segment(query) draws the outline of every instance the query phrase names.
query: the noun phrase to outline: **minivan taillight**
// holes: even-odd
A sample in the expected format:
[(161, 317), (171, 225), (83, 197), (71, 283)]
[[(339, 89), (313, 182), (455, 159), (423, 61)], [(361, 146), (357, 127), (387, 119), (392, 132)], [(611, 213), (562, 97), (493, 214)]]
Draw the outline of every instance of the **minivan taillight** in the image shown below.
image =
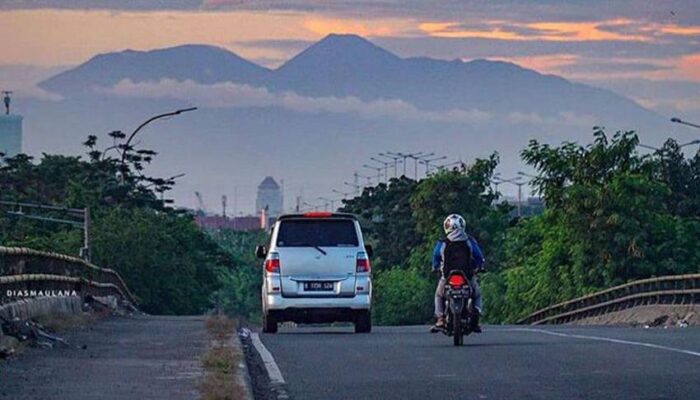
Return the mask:
[(280, 271), (280, 264), (279, 255), (275, 253), (270, 253), (269, 257), (266, 260), (264, 265), (265, 269), (268, 273), (279, 273)]
[(357, 253), (356, 268), (356, 272), (359, 273), (369, 273), (371, 269), (369, 260), (367, 257), (366, 253), (362, 252)]

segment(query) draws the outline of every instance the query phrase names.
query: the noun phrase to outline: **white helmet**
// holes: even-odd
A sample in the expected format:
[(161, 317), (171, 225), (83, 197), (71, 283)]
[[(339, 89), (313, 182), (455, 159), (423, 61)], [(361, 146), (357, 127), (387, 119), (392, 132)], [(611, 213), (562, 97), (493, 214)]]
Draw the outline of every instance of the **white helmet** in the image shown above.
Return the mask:
[(447, 235), (454, 231), (461, 230), (465, 230), (466, 225), (466, 221), (461, 215), (455, 214), (451, 214), (444, 220), (443, 225), (444, 230)]

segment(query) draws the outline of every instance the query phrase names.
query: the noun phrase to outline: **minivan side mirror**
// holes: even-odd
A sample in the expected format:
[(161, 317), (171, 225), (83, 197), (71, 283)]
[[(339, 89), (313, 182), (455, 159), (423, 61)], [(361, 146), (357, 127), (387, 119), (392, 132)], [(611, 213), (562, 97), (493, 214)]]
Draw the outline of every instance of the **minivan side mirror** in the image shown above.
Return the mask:
[(267, 250), (266, 246), (262, 245), (258, 245), (257, 247), (256, 245), (255, 253), (256, 257), (262, 259), (266, 258), (267, 254)]
[(368, 259), (369, 258), (373, 257), (373, 247), (370, 245), (365, 245), (365, 251), (367, 255)]

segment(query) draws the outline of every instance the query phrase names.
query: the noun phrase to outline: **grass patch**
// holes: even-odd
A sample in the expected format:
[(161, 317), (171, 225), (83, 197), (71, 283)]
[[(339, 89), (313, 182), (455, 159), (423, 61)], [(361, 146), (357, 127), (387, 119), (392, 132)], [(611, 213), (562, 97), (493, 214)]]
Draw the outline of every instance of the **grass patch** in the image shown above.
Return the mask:
[(235, 378), (229, 374), (225, 374), (212, 372), (207, 372), (200, 385), (201, 400), (241, 400), (246, 398), (244, 390)]
[(237, 320), (224, 316), (212, 316), (205, 321), (205, 326), (210, 335), (216, 340), (221, 342), (228, 341), (238, 326)]
[(236, 320), (223, 316), (209, 317), (205, 322), (205, 326), (212, 340), (212, 344), (208, 350), (201, 358), (202, 366), (206, 372), (199, 385), (202, 400), (240, 400), (246, 398), (245, 391), (241, 383), (238, 366), (242, 359), (242, 355), (238, 349), (233, 348), (230, 344), (230, 340), (238, 325)]
[(209, 371), (214, 371), (226, 374), (230, 374), (235, 373), (242, 356), (236, 352), (232, 347), (228, 346), (214, 345), (216, 346), (210, 348), (204, 355), (201, 360), (205, 369)]

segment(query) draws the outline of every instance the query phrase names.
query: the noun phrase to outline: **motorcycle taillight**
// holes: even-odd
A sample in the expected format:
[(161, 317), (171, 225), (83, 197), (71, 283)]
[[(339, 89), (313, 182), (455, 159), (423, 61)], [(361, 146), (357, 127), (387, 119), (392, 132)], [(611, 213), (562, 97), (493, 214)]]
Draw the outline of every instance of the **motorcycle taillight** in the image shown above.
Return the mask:
[(462, 275), (458, 274), (454, 274), (456, 275), (451, 275), (448, 279), (448, 284), (453, 287), (456, 287), (463, 286), (467, 283), (465, 279)]

